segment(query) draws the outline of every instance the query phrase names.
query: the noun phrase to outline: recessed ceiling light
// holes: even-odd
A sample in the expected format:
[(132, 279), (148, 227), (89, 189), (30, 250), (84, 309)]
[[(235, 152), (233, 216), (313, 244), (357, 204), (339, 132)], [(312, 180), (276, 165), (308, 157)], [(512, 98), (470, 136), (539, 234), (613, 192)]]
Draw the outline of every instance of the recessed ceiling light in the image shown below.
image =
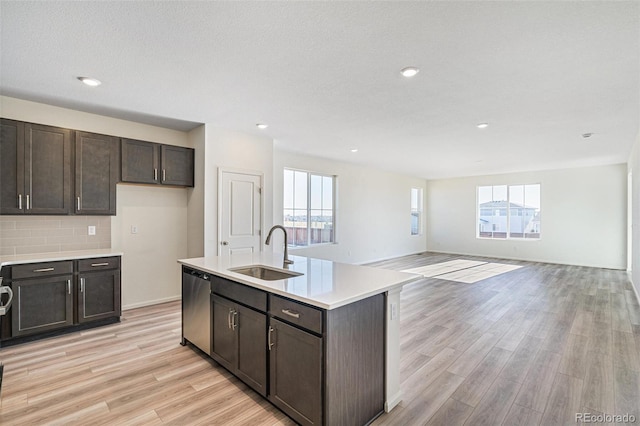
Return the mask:
[(81, 82), (88, 86), (95, 87), (101, 85), (101, 81), (98, 80), (93, 78), (87, 77), (77, 77)]
[(481, 129), (487, 128), (489, 124), (487, 123), (480, 123), (476, 125), (478, 126), (477, 127)]
[(586, 133), (582, 134), (582, 137), (586, 139), (587, 138), (589, 138), (593, 136), (594, 134), (591, 132)]
[(257, 126), (257, 127), (262, 130), (268, 128), (268, 125), (263, 123), (259, 123), (255, 125)]
[(353, 154), (354, 153), (358, 152), (358, 149), (356, 148), (354, 148), (350, 150)]
[(400, 71), (403, 76), (409, 78), (415, 76), (419, 71), (420, 70), (416, 67), (405, 67)]

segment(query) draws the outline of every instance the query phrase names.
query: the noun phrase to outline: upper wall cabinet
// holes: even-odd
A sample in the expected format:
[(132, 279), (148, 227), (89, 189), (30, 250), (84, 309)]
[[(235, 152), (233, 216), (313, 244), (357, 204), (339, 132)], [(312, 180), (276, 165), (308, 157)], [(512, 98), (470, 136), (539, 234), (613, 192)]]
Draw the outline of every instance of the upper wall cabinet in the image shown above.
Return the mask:
[(118, 138), (110, 136), (75, 131), (75, 213), (85, 215), (116, 215), (116, 187), (119, 177), (119, 149)]
[(122, 157), (122, 181), (132, 183), (159, 184), (194, 187), (194, 149), (179, 147), (123, 138), (121, 143)]
[(0, 186), (1, 190), (0, 207), (0, 214), (71, 214), (71, 164), (72, 155), (71, 148), (72, 130), (2, 119), (0, 123), (1, 127), (0, 152)]

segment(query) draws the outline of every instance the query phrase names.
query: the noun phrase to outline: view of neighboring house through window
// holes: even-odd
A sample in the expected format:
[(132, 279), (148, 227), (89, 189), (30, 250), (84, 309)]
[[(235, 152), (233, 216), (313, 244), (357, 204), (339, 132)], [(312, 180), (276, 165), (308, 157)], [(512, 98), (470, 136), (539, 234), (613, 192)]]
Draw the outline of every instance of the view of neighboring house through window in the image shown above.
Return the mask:
[(529, 185), (512, 185), (482, 186), (478, 187), (477, 201), (478, 217), (478, 232), (477, 237), (501, 239), (512, 238), (539, 239), (540, 235), (541, 206), (540, 201), (540, 184), (531, 184)]
[(420, 235), (422, 230), (421, 228), (422, 218), (422, 200), (423, 192), (422, 188), (411, 188), (411, 235)]
[(287, 230), (288, 238), (287, 243), (291, 246), (308, 246), (308, 245), (334, 242), (334, 208), (335, 176), (324, 175), (310, 172), (288, 169), (284, 169), (284, 190), (283, 194), (284, 208), (284, 226)]

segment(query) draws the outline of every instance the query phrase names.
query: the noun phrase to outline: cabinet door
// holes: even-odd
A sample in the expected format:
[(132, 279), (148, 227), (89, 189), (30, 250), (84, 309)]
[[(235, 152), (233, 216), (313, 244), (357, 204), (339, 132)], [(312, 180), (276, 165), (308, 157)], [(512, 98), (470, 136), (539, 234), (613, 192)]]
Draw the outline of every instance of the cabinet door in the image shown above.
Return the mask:
[(87, 273), (82, 273), (78, 275), (80, 285), (78, 290), (77, 307), (78, 323), (83, 323), (106, 318), (117, 317), (121, 316), (121, 303), (120, 270), (108, 270), (106, 271)]
[(61, 276), (19, 281), (13, 281), (12, 286), (14, 293), (14, 303), (12, 307), (12, 337), (38, 333), (65, 327), (73, 324), (73, 316), (72, 275)]
[(161, 160), (162, 164), (161, 183), (169, 185), (174, 185), (194, 187), (194, 149), (173, 146), (161, 145)]
[(25, 202), (24, 183), (24, 123), (5, 119), (0, 119), (0, 214), (12, 215), (24, 213)]
[(121, 159), (122, 177), (122, 182), (141, 183), (159, 183), (159, 144), (136, 140), (126, 139), (122, 139), (121, 147), (122, 155)]
[(212, 297), (212, 335), (212, 358), (229, 370), (233, 371), (237, 362), (236, 334), (231, 325), (233, 319), (234, 307), (235, 303), (214, 294)]
[(286, 324), (271, 317), (269, 330), (270, 350), (270, 373), (269, 400), (295, 420), (302, 425), (317, 425), (322, 424), (322, 338), (316, 336)]
[(25, 202), (26, 212), (32, 214), (68, 214), (72, 212), (71, 205), (71, 143), (72, 135), (71, 130), (26, 123), (25, 128), (25, 186), (26, 198)]
[(119, 174), (118, 139), (114, 137), (83, 132), (75, 132), (75, 213), (86, 215), (92, 214), (101, 215), (116, 215), (116, 186)]
[(235, 308), (237, 313), (235, 320), (232, 324), (236, 328), (238, 353), (237, 360), (237, 368), (236, 375), (255, 390), (266, 397), (267, 357), (266, 343), (267, 322), (266, 315), (236, 304)]

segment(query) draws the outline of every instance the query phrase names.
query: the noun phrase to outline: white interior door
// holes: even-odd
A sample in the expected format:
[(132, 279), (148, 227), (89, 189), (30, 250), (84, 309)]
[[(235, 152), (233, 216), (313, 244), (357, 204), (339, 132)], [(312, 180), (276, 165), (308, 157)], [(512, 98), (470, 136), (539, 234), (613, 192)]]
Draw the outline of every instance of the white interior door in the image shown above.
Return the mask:
[(219, 223), (219, 255), (230, 255), (236, 253), (249, 253), (261, 251), (261, 222), (262, 218), (261, 207), (261, 197), (262, 175), (242, 172), (234, 172), (221, 170), (219, 174), (219, 213), (218, 217)]

